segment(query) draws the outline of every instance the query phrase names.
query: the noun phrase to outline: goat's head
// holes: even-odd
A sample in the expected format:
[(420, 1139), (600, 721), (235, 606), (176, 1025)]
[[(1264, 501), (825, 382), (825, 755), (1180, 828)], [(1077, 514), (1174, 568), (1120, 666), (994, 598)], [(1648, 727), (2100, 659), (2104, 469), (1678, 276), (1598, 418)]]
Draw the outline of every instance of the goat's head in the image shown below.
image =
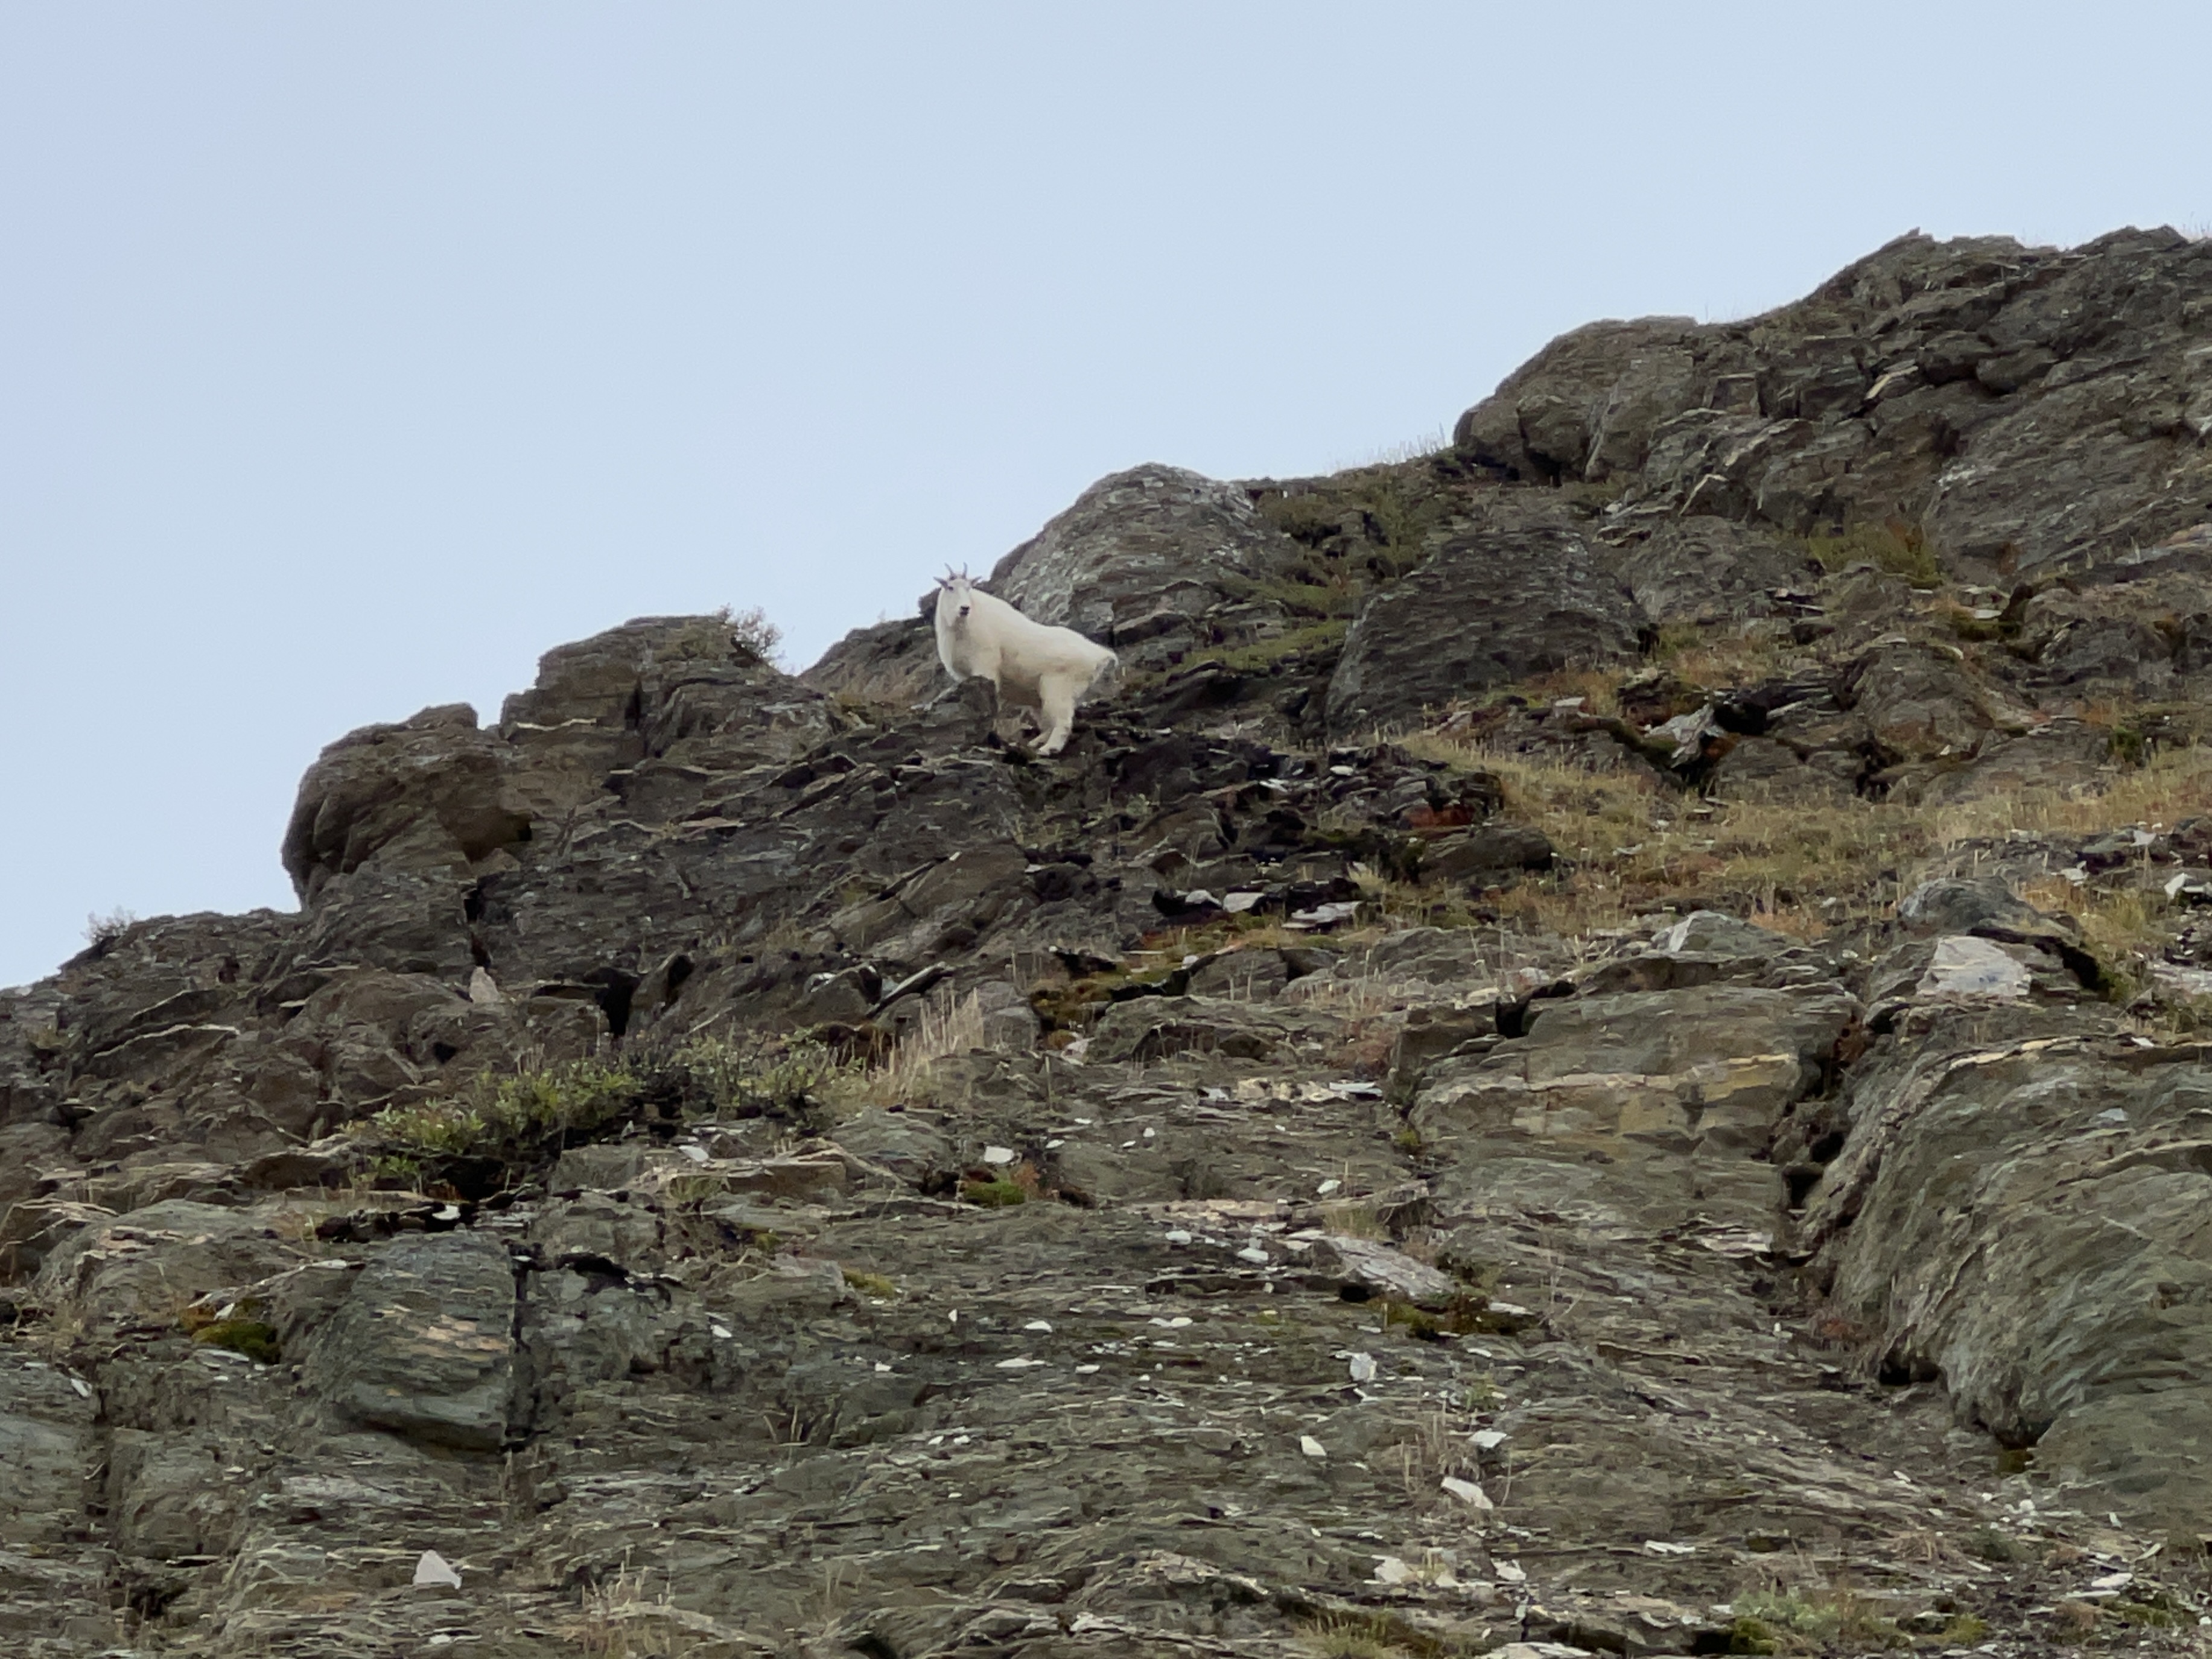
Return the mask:
[[(965, 619), (972, 613), (974, 585), (964, 566), (957, 573), (948, 564), (945, 575), (938, 579), (938, 586), (947, 596), (955, 608), (952, 614), (957, 620)], [(940, 598), (940, 605), (946, 603), (946, 599)]]

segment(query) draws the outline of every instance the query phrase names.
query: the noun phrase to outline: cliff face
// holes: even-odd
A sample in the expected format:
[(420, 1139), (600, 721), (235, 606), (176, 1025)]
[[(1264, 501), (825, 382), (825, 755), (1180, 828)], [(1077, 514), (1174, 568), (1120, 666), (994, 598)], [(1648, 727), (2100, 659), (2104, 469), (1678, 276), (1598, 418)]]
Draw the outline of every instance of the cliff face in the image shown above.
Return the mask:
[[(0, 1625), (21, 1654), (1236, 1654), (1765, 1650), (2124, 1643), (2191, 1650), (2212, 1529), (2212, 1251), (2204, 1237), (2212, 929), (2212, 245), (2131, 231), (2071, 252), (1906, 238), (1766, 318), (1598, 325), (1559, 340), (1464, 416), (1447, 452), (1322, 479), (1224, 483), (1157, 466), (1103, 480), (994, 571), (994, 590), (1116, 644), (1130, 672), (1048, 763), (975, 686), (941, 699), (926, 617), (860, 631), (794, 679), (709, 618), (647, 618), (554, 652), (491, 726), (454, 707), (343, 738), (309, 769), (281, 848), (301, 911), (140, 921), (0, 1005)], [(413, 1583), (432, 1550), (461, 1582)]]

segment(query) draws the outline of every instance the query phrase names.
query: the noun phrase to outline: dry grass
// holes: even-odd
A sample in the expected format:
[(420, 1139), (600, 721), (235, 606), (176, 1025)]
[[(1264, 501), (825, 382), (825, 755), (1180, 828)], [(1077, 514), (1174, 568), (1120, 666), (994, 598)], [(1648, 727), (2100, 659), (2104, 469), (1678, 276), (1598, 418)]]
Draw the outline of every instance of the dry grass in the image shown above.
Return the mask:
[(2206, 811), (2212, 799), (2212, 747), (2157, 750), (2140, 767), (2116, 771), (2094, 789), (2027, 793), (1939, 810), (1936, 815), (1938, 836), (1946, 844), (1977, 836), (2014, 832), (2086, 836), (2129, 825), (2159, 830)]
[(1549, 704), (1576, 698), (1582, 699), (1587, 712), (1596, 714), (1618, 713), (1617, 692), (1623, 678), (1618, 672), (1593, 667), (1570, 667), (1537, 677), (1516, 690), (1533, 704)]
[(626, 1560), (613, 1577), (583, 1589), (579, 1619), (570, 1624), (566, 1632), (580, 1652), (609, 1659), (672, 1659), (697, 1651), (706, 1645), (697, 1634), (682, 1629), (668, 1586), (658, 1599), (647, 1595), (642, 1572), (633, 1572)]
[[(1524, 927), (1567, 938), (1626, 924), (1661, 908), (1724, 909), (1794, 937), (1815, 938), (1838, 924), (1885, 912), (1917, 863), (1954, 845), (2013, 835), (2083, 836), (2131, 825), (2164, 829), (2212, 801), (2212, 748), (2159, 751), (2139, 769), (2115, 772), (2094, 789), (2013, 793), (1940, 809), (1853, 798), (1818, 804), (1758, 800), (1701, 802), (1637, 770), (1596, 771), (1568, 759), (1503, 752), (1447, 734), (1426, 733), (1403, 740), (1416, 756), (1494, 774), (1504, 785), (1506, 817), (1544, 830), (1571, 872), (1522, 883), (1495, 899), (1497, 909)], [(2031, 900), (2080, 914), (2093, 947), (2135, 950), (2153, 935), (2154, 895), (2100, 890), (2085, 896), (2071, 889)], [(1393, 922), (1451, 925), (1457, 899), (1423, 889), (1374, 880), (1371, 895)]]
[(2172, 908), (2157, 890), (2132, 886), (2118, 888), (2078, 887), (2054, 875), (2021, 884), (2021, 896), (2045, 913), (2070, 913), (2081, 926), (2083, 939), (2101, 960), (2123, 959), (2164, 940), (2168, 934)]
[(985, 1047), (982, 1008), (973, 993), (963, 998), (930, 999), (887, 1059), (842, 1085), (836, 1092), (840, 1103), (886, 1105), (930, 1098), (934, 1091), (937, 1062)]
[(1780, 675), (1788, 670), (1795, 648), (1770, 627), (1730, 635), (1695, 623), (1670, 623), (1662, 629), (1651, 660), (1684, 682), (1702, 688), (1720, 689), (1753, 684)]

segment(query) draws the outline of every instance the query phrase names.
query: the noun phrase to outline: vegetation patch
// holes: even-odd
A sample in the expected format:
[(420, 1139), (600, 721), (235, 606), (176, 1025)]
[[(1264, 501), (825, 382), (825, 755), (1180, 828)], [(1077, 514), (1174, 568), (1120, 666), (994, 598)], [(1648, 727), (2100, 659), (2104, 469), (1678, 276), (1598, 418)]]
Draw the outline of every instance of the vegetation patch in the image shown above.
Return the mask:
[(827, 1048), (806, 1042), (772, 1049), (703, 1038), (665, 1051), (611, 1060), (579, 1060), (512, 1073), (478, 1073), (441, 1097), (384, 1109), (368, 1121), (371, 1172), (379, 1182), (410, 1184), (444, 1181), (467, 1188), (491, 1188), (549, 1162), (568, 1146), (607, 1139), (638, 1126), (665, 1137), (689, 1118), (783, 1116), (807, 1121), (823, 1093), (853, 1068)]
[(588, 1139), (605, 1127), (629, 1116), (642, 1092), (642, 1079), (628, 1065), (579, 1060), (538, 1071), (502, 1076), (481, 1073), (453, 1096), (384, 1109), (371, 1121), (392, 1155), (418, 1160), (514, 1152), (548, 1139)]
[(1189, 653), (1185, 665), (1212, 661), (1227, 671), (1248, 673), (1263, 672), (1293, 657), (1329, 650), (1340, 646), (1349, 624), (1340, 617), (1311, 623), (1243, 646), (1205, 649)]
[(1804, 540), (1808, 554), (1830, 572), (1842, 571), (1865, 562), (1882, 570), (1902, 577), (1913, 587), (1929, 591), (1942, 586), (1943, 577), (1936, 549), (1921, 526), (1900, 518), (1861, 522), (1832, 533), (1814, 533)]
[(192, 1334), (192, 1341), (198, 1345), (224, 1349), (264, 1364), (275, 1364), (280, 1357), (276, 1329), (264, 1322), (244, 1318), (233, 1318), (209, 1323)]
[(1860, 1598), (1848, 1590), (1811, 1592), (1792, 1589), (1751, 1592), (1736, 1597), (1729, 1652), (1749, 1654), (1807, 1654), (1837, 1646), (1852, 1653), (1912, 1647), (1912, 1641), (1891, 1620), (1879, 1616)]
[[(1636, 769), (1595, 769), (1570, 755), (1516, 752), (1460, 732), (1411, 735), (1401, 741), (1415, 757), (1496, 775), (1504, 789), (1503, 817), (1543, 830), (1559, 853), (1561, 867), (1470, 905), (1465, 896), (1370, 877), (1363, 882), (1393, 927), (1506, 921), (1565, 937), (1632, 925), (1656, 910), (1710, 908), (1742, 915), (1779, 933), (1808, 939), (1887, 911), (1900, 872), (1952, 846), (2020, 835), (2084, 836), (2131, 824), (2166, 827), (2199, 811), (2212, 788), (2212, 747), (2154, 749), (2138, 769), (2112, 774), (2096, 788), (2020, 789), (1939, 809), (1864, 796), (1831, 799), (1814, 810), (1793, 800), (1698, 800)], [(2091, 951), (2119, 962), (2163, 936), (2164, 896), (2130, 885), (2076, 890), (2054, 878), (2022, 890), (2038, 907), (2078, 915)]]

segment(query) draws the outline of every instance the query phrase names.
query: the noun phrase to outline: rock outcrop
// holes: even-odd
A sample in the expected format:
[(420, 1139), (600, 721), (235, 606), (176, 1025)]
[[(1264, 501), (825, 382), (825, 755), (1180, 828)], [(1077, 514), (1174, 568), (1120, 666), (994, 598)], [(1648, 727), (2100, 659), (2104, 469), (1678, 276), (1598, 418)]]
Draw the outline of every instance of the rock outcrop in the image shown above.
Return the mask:
[(1449, 451), (1327, 478), (1225, 483), (1154, 466), (1106, 478), (994, 569), (996, 592), (1115, 645), (1130, 672), (1047, 763), (978, 684), (944, 696), (926, 614), (863, 629), (794, 678), (711, 617), (645, 618), (553, 652), (493, 724), (447, 707), (336, 742), (309, 769), (280, 847), (301, 909), (134, 922), (0, 1004), (0, 1642), (21, 1654), (1218, 1655), (2194, 1649), (2208, 1596), (2207, 1112), (2212, 1112), (2212, 505), (2209, 245), (2131, 231), (2071, 252), (1907, 237), (1763, 319), (1598, 324), (1553, 343), (1464, 417)]

